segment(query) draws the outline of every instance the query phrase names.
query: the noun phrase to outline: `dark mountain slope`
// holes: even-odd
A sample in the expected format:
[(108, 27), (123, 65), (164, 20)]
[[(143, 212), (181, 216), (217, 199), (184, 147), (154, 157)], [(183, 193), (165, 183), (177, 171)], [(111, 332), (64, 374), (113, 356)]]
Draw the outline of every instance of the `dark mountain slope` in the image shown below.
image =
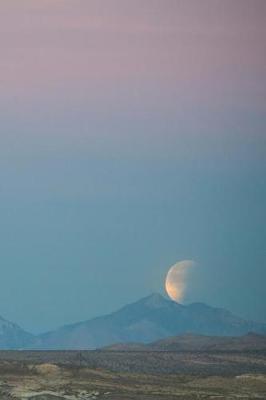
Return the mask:
[(190, 334), (182, 335), (174, 337), (163, 339), (145, 346), (145, 350), (162, 351), (230, 351), (257, 351), (266, 350), (266, 335), (261, 335), (253, 333), (249, 333), (240, 337), (238, 336), (230, 337), (232, 336), (209, 336)]

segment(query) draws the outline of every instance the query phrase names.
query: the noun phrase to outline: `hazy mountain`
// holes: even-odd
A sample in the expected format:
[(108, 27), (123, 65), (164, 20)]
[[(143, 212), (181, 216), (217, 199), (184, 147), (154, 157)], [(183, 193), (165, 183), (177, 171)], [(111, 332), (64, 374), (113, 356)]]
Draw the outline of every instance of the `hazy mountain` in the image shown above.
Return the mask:
[(34, 336), (29, 333), (25, 331), (16, 324), (6, 320), (4, 318), (0, 317), (0, 349), (17, 349), (22, 348), (29, 345), (31, 343), (32, 343)]
[(162, 296), (158, 294), (153, 294), (134, 303), (125, 306), (116, 312), (111, 314), (86, 321), (66, 326), (54, 331), (41, 335), (36, 339), (35, 348), (48, 349), (92, 349), (110, 345), (110, 344), (131, 342), (136, 343), (147, 343), (172, 336), (190, 333), (213, 336), (235, 336), (247, 334), (249, 332), (266, 333), (266, 324), (262, 324), (244, 320), (223, 309), (211, 307), (201, 303), (195, 303), (188, 305), (182, 305), (166, 299)]

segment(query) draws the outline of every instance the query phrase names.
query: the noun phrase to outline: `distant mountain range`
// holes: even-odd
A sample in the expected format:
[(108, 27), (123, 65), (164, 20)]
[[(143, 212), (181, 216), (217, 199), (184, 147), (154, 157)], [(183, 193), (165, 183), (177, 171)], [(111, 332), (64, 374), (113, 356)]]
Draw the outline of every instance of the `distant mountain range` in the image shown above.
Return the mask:
[[(182, 305), (167, 299), (159, 294), (152, 294), (111, 314), (86, 321), (64, 326), (56, 330), (38, 336), (34, 336), (24, 331), (16, 325), (0, 318), (0, 348), (66, 349), (92, 349), (104, 347), (117, 343), (121, 344), (130, 342), (144, 344), (179, 335), (190, 334), (214, 336), (240, 336), (252, 332), (259, 334), (266, 334), (266, 324), (247, 321), (234, 315), (228, 311), (220, 308), (215, 308), (202, 303), (193, 303), (189, 305)], [(174, 345), (178, 348), (180, 340)], [(166, 342), (163, 346), (167, 347)]]

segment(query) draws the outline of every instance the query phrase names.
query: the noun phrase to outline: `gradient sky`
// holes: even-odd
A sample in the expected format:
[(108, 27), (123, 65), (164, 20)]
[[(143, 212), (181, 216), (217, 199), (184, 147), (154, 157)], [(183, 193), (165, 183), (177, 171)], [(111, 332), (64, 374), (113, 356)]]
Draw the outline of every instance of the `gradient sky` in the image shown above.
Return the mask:
[(266, 183), (266, 0), (2, 0), (0, 6), (0, 252), (0, 315), (17, 322), (28, 330), (38, 332), (112, 311), (123, 305), (155, 291), (164, 292), (164, 276), (171, 265), (182, 259), (194, 259), (197, 263), (188, 285), (186, 302), (203, 301), (212, 305), (225, 307), (244, 317), (266, 322), (265, 284), (266, 280)]

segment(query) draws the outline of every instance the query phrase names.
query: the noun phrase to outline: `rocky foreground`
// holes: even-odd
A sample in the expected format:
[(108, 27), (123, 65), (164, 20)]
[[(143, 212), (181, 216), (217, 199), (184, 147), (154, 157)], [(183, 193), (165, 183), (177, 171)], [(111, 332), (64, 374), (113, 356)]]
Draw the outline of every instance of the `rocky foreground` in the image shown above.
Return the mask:
[(245, 353), (233, 352), (226, 353), (198, 352), (125, 352), (106, 352), (98, 352), (0, 352), (0, 400), (103, 400), (166, 400), (217, 399), (222, 400), (247, 399), (266, 399), (266, 354), (258, 352), (249, 352)]

